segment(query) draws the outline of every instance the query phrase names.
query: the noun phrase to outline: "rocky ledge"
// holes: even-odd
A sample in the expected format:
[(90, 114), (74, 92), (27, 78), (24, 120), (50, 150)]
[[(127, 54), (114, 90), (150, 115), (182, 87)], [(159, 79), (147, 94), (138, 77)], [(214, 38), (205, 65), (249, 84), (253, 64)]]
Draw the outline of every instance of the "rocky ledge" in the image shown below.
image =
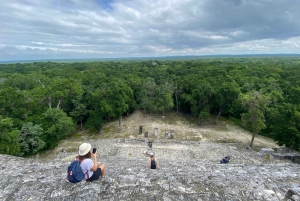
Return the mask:
[[(278, 151), (268, 149), (258, 152), (248, 149), (240, 144), (233, 144), (225, 143), (221, 144), (177, 141), (155, 141), (149, 146), (147, 140), (135, 139), (128, 140), (124, 139), (105, 140), (89, 142), (99, 150), (99, 162), (107, 164), (107, 174), (98, 181), (73, 184), (66, 181), (66, 172), (68, 164), (77, 153), (69, 151), (67, 147), (61, 152), (57, 152), (51, 159), (31, 158), (23, 158), (4, 155), (0, 155), (0, 171), (1, 175), (0, 188), (0, 200), (125, 200), (257, 200), (268, 200), (272, 201), (281, 200), (300, 200), (300, 165), (282, 157), (273, 157)], [(157, 170), (147, 170), (148, 151), (154, 152), (161, 168)], [(231, 160), (230, 164), (220, 164), (219, 160), (225, 155), (231, 155)]]

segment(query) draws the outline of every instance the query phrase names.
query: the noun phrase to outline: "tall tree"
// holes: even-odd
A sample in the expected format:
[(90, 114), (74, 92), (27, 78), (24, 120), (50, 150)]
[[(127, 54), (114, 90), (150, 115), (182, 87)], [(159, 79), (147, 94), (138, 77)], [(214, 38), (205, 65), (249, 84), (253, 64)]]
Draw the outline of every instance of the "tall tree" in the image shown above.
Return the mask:
[(13, 122), (11, 118), (3, 118), (1, 115), (0, 117), (0, 154), (7, 154), (14, 155), (18, 155), (20, 149), (19, 146), (18, 140), (19, 134), (18, 130), (14, 129), (13, 126)]
[(8, 87), (3, 89), (0, 91), (0, 106), (1, 104), (0, 110), (2, 115), (6, 117), (10, 117), (12, 118), (16, 117), (20, 119), (25, 119), (27, 114), (26, 109), (26, 102), (24, 101), (24, 97), (22, 91), (13, 89), (12, 87)]
[(283, 145), (287, 147), (290, 147), (296, 150), (300, 150), (300, 107), (298, 110), (296, 106), (295, 106), (291, 104), (281, 104), (283, 105), (279, 105), (275, 108), (271, 108), (269, 112), (269, 128), (271, 131), (271, 137), (281, 146)]
[(227, 112), (232, 109), (234, 101), (235, 100), (237, 99), (240, 93), (240, 90), (238, 85), (232, 80), (230, 81), (225, 81), (221, 83), (222, 84), (216, 86), (214, 96), (214, 104), (218, 109), (218, 114), (216, 120), (216, 124), (218, 124), (218, 122), (219, 118), (224, 111)]
[(43, 126), (45, 133), (45, 141), (50, 149), (56, 146), (60, 140), (65, 139), (65, 137), (69, 136), (74, 130), (74, 124), (71, 117), (68, 117), (66, 113), (59, 109), (55, 108), (53, 109), (49, 109), (44, 113)]
[(105, 122), (104, 118), (103, 117), (103, 113), (101, 111), (97, 110), (90, 110), (89, 113), (89, 118), (87, 120), (86, 125), (85, 123), (86, 128), (91, 129), (96, 129), (98, 133), (99, 134), (100, 134), (101, 130), (102, 127)]
[(211, 106), (209, 106), (209, 101), (210, 97), (214, 94), (214, 92), (213, 88), (210, 83), (207, 79), (202, 79), (204, 80), (199, 80), (199, 81), (196, 88), (192, 90), (192, 97), (194, 101), (192, 102), (194, 103), (192, 106), (192, 112), (194, 115), (195, 116), (199, 118), (199, 125), (201, 125), (201, 118), (199, 117), (203, 116), (199, 114), (205, 110), (206, 111), (210, 111), (207, 109)]
[(175, 100), (177, 115), (179, 111), (179, 100), (181, 93), (182, 95), (183, 89), (179, 82), (180, 82), (179, 76), (172, 76), (172, 80), (171, 87), (173, 91), (175, 98)]
[(155, 101), (155, 89), (157, 85), (156, 84), (153, 78), (147, 77), (143, 82), (142, 89), (139, 95), (139, 102), (142, 109), (144, 109), (144, 111), (149, 110), (151, 115), (151, 110), (153, 109)]
[(105, 101), (110, 105), (113, 110), (112, 112), (113, 116), (111, 117), (115, 117), (119, 118), (119, 123), (120, 129), (122, 126), (122, 114), (127, 113), (133, 102), (133, 92), (132, 90), (127, 84), (120, 80), (117, 80), (110, 83), (108, 89), (106, 90), (106, 94), (107, 96), (104, 101)]
[(44, 148), (46, 143), (42, 140), (43, 132), (43, 128), (39, 125), (33, 125), (33, 123), (29, 122), (23, 125), (19, 133), (19, 137), (20, 155), (23, 156), (29, 154), (34, 154), (43, 149)]
[(269, 97), (257, 91), (252, 91), (252, 92), (245, 94), (240, 94), (240, 98), (242, 102), (243, 105), (247, 107), (248, 111), (247, 113), (241, 113), (243, 125), (247, 128), (252, 132), (252, 136), (250, 144), (250, 147), (254, 146), (253, 145), (254, 139), (257, 133), (262, 129), (266, 128), (265, 122), (264, 111), (265, 111), (267, 106), (270, 102)]
[(53, 106), (59, 109), (60, 109), (63, 102), (68, 100), (80, 99), (82, 95), (84, 92), (79, 82), (73, 79), (57, 78), (53, 78), (50, 83), (46, 78), (43, 82), (39, 80), (40, 84), (40, 86), (36, 87), (34, 90), (36, 98), (40, 100), (39, 102), (42, 103), (47, 103), (48, 107), (52, 110)]
[(161, 111), (162, 111), (162, 114), (164, 117), (164, 113), (165, 109), (168, 109), (173, 107), (174, 105), (172, 97), (172, 91), (169, 86), (168, 86), (165, 84), (160, 84), (162, 85), (158, 85), (155, 90), (155, 104), (158, 110)]
[(76, 122), (80, 121), (81, 130), (83, 127), (83, 122), (82, 122), (84, 118), (85, 118), (88, 113), (88, 111), (85, 104), (84, 104), (80, 102), (78, 101), (80, 100), (74, 100), (72, 101), (75, 106), (75, 108), (69, 113), (72, 118), (73, 116), (73, 118)]

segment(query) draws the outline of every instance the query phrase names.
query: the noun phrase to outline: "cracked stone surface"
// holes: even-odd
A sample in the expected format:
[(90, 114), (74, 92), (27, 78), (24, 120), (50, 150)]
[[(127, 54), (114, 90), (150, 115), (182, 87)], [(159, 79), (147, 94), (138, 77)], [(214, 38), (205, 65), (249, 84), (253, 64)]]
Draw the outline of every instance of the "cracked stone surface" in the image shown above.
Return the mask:
[[(91, 141), (92, 146), (98, 148), (99, 154), (99, 162), (106, 164), (107, 168), (106, 175), (99, 180), (92, 182), (82, 182), (75, 184), (66, 182), (66, 173), (68, 165), (76, 155), (76, 152), (59, 152), (51, 158), (44, 159), (38, 158), (23, 158), (6, 155), (0, 155), (0, 171), (1, 175), (0, 186), (0, 200), (91, 200), (217, 200), (268, 200), (273, 201), (280, 200), (300, 201), (300, 165), (282, 157), (266, 157), (272, 154), (283, 154), (279, 150), (263, 149), (257, 152), (235, 143), (224, 143), (194, 142), (170, 140), (154, 140), (151, 151), (147, 144), (147, 139), (107, 139), (105, 140)], [(147, 151), (154, 152), (161, 168), (157, 170), (151, 170), (147, 169), (148, 156)], [(219, 160), (226, 155), (231, 155), (231, 162), (227, 164), (220, 164)]]

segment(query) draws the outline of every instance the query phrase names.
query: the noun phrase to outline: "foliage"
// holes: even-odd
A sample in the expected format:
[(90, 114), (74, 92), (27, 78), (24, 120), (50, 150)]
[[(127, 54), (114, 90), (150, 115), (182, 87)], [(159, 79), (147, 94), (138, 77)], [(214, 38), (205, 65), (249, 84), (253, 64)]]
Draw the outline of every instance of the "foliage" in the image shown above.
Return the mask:
[(0, 116), (0, 154), (7, 154), (14, 155), (18, 155), (19, 151), (18, 136), (19, 138), (18, 131), (13, 128), (13, 122), (11, 118), (2, 118), (2, 116)]
[(264, 112), (266, 108), (269, 103), (269, 101), (268, 97), (261, 93), (257, 91), (253, 91), (246, 94), (241, 94), (240, 97), (241, 100), (243, 105), (247, 107), (248, 111), (247, 113), (243, 113), (241, 114), (243, 125), (250, 130), (253, 134), (252, 133), (252, 138), (250, 143), (250, 147), (252, 147), (255, 136), (259, 131), (265, 128), (266, 128), (265, 121)]
[(98, 111), (90, 111), (90, 115), (88, 119), (87, 120), (86, 124), (86, 128), (92, 129), (96, 129), (99, 133), (100, 132), (100, 128), (101, 129), (104, 122), (102, 113)]
[(42, 140), (43, 130), (43, 128), (39, 125), (33, 125), (33, 123), (29, 122), (25, 124), (24, 124), (21, 129), (19, 133), (19, 139), (20, 153), (18, 153), (22, 156), (25, 155), (38, 153), (38, 151), (42, 150), (45, 146), (46, 143)]
[(68, 136), (75, 130), (74, 128), (74, 124), (71, 117), (68, 117), (66, 113), (65, 114), (62, 110), (55, 108), (53, 109), (49, 109), (44, 113), (44, 117), (43, 126), (45, 133), (45, 140), (47, 144), (46, 145), (47, 147), (52, 148), (56, 146), (60, 140), (64, 139)]
[(284, 104), (272, 109), (269, 112), (270, 130), (271, 133), (273, 138), (277, 141), (280, 146), (285, 145), (286, 147), (290, 147), (296, 150), (299, 150), (300, 146), (300, 128), (299, 124), (300, 120), (300, 115), (299, 108), (296, 107), (290, 104)]
[(172, 97), (172, 92), (171, 87), (165, 84), (160, 84), (162, 85), (158, 85), (155, 90), (155, 104), (156, 108), (160, 111), (162, 111), (162, 115), (164, 115), (165, 108), (166, 109), (168, 109), (173, 107), (174, 105)]
[[(71, 117), (76, 122), (87, 128), (101, 130), (102, 125), (114, 118), (118, 118), (121, 126), (122, 116), (131, 112), (136, 108), (142, 108), (145, 113), (162, 112), (171, 109), (190, 114), (197, 118), (200, 124), (211, 114), (216, 115), (216, 124), (221, 117), (232, 118), (239, 122), (243, 121), (244, 127), (252, 132), (254, 137), (257, 133), (269, 136), (276, 140), (277, 144), (299, 149), (300, 143), (299, 97), (300, 93), (300, 57), (253, 57), (211, 58), (207, 57), (199, 59), (173, 60), (160, 60), (112, 61), (72, 63), (39, 62), (8, 64), (0, 64), (0, 110), (1, 120), (7, 129), (1, 130), (1, 148), (2, 153), (18, 154), (21, 146), (21, 154), (30, 154), (34, 152), (27, 149), (25, 145), (19, 145), (25, 141), (19, 141), (19, 132), (27, 122), (33, 122), (32, 126), (40, 125), (44, 133), (38, 138), (46, 143), (44, 149), (54, 147), (59, 141), (72, 133), (74, 126)], [(255, 93), (259, 99), (255, 100)]]

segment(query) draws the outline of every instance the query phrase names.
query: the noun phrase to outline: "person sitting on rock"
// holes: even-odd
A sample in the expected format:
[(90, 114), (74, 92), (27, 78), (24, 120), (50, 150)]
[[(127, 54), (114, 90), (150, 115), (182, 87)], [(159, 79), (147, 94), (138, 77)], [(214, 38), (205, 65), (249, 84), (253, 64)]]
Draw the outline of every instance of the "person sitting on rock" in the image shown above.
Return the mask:
[(157, 160), (155, 158), (153, 153), (150, 153), (150, 159), (148, 164), (148, 168), (153, 169), (159, 169)]
[[(97, 151), (93, 154), (91, 151), (91, 144), (87, 143), (82, 143), (79, 147), (79, 155), (75, 158), (77, 158), (77, 160), (81, 161), (80, 165), (83, 172), (86, 173), (86, 172), (89, 174), (85, 174), (85, 180), (88, 181), (93, 181), (99, 179), (100, 175), (103, 177), (105, 173), (106, 169), (105, 163), (98, 166), (97, 159)], [(94, 159), (92, 161), (92, 155)]]
[(222, 164), (224, 164), (229, 163), (230, 159), (230, 157), (229, 156), (225, 156), (220, 162)]

